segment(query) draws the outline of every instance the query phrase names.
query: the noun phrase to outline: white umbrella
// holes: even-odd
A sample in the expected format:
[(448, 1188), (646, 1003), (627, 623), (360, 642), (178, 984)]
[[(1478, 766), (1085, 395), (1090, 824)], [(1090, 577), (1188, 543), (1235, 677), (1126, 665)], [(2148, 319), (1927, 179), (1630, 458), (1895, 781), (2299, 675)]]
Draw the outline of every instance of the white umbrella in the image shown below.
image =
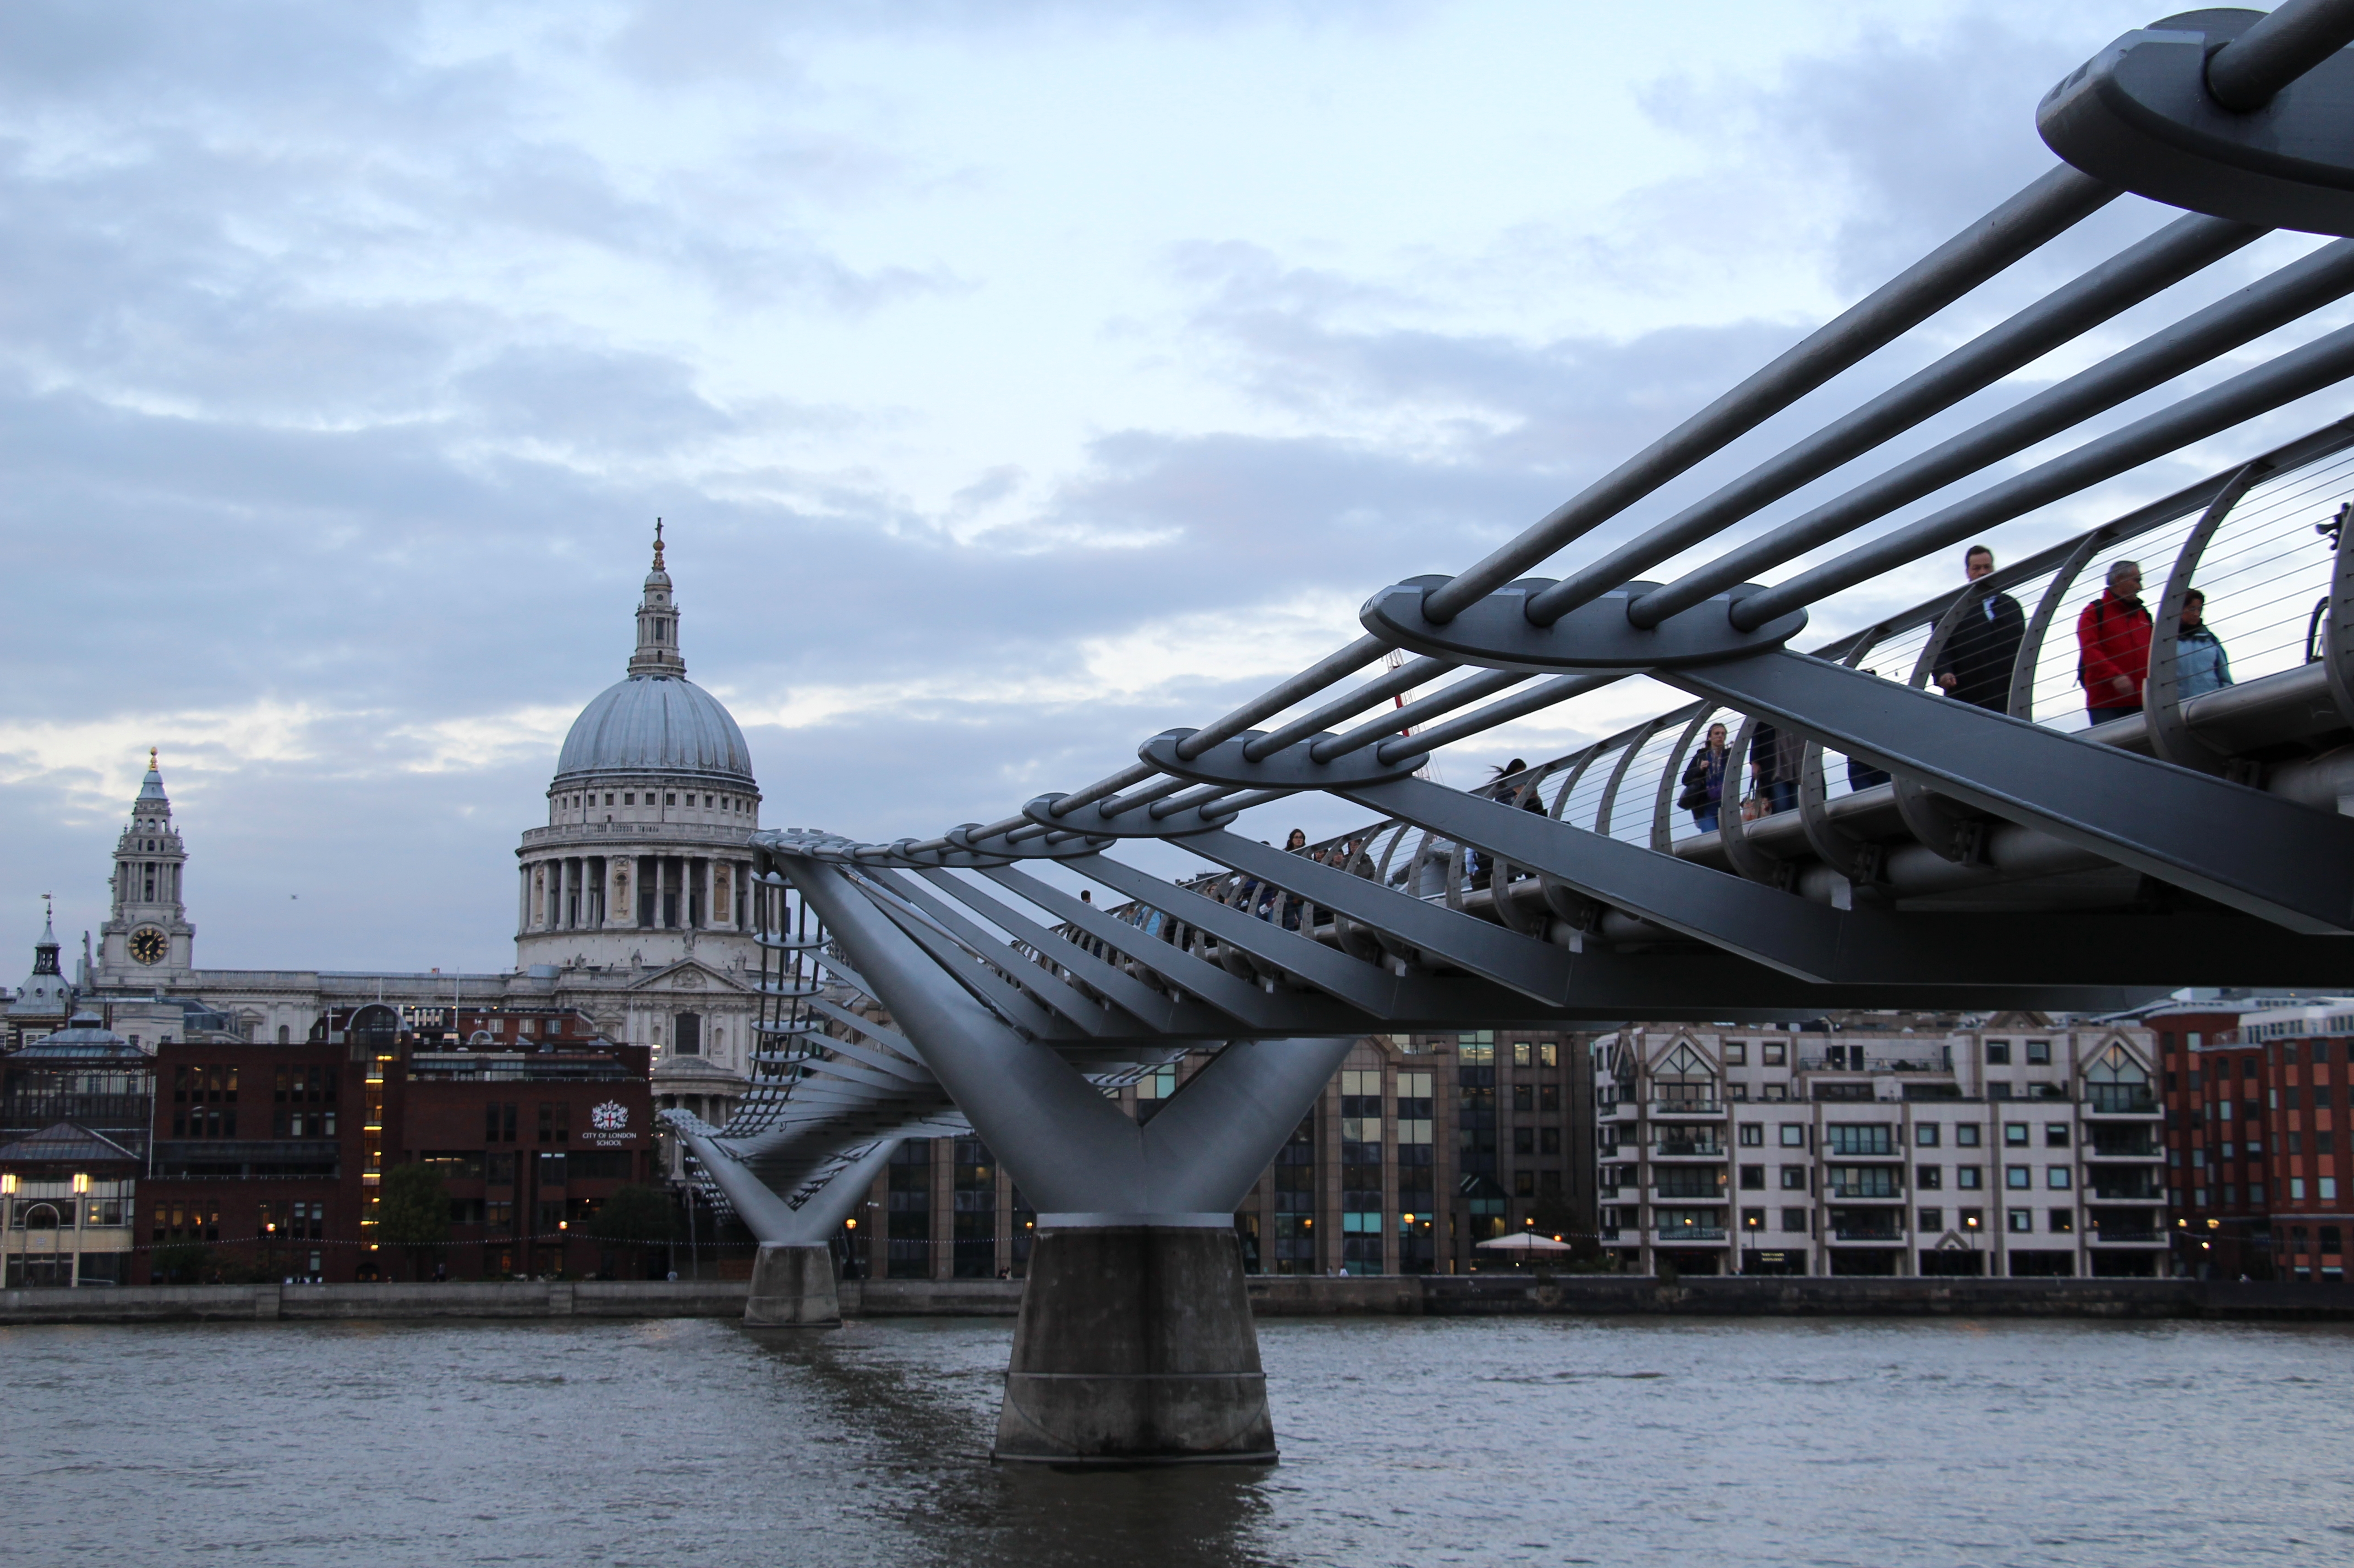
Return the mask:
[(1574, 1250), (1570, 1245), (1531, 1231), (1524, 1231), (1476, 1244), (1479, 1249), (1528, 1252), (1566, 1253)]

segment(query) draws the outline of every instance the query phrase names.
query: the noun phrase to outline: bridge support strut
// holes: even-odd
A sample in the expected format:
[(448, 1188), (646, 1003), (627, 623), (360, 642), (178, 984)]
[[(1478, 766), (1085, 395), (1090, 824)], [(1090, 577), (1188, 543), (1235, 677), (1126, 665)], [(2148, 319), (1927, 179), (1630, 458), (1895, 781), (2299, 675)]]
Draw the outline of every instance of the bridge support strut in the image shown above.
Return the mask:
[(1347, 1037), (1237, 1042), (1227, 1045), (1148, 1122), (1132, 1118), (1049, 1046), (1016, 1032), (955, 982), (896, 923), (914, 916), (824, 862), (779, 854), (777, 863), (1039, 1213), (993, 1454), (1000, 1459), (1075, 1467), (1273, 1461), (1277, 1450), (1232, 1215), (1340, 1065), (1354, 1040)]

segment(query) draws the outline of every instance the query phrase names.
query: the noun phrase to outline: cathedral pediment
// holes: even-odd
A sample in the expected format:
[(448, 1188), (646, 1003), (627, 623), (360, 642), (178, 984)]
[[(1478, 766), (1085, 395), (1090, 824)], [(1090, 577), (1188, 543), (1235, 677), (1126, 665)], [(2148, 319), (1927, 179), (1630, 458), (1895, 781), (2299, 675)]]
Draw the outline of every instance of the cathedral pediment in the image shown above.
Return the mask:
[(631, 983), (628, 989), (631, 992), (686, 993), (716, 991), (748, 994), (754, 989), (739, 980), (695, 959), (685, 959)]

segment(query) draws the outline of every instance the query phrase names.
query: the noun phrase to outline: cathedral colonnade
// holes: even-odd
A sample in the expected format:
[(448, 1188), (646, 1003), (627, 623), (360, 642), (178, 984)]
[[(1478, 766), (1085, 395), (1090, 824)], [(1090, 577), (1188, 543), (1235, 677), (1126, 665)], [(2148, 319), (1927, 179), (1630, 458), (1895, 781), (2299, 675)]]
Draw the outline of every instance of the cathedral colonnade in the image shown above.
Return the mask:
[(518, 934), (571, 931), (645, 930), (706, 930), (737, 933), (748, 930), (752, 922), (750, 858), (720, 853), (681, 853), (668, 848), (629, 853), (557, 853), (526, 858), (520, 866)]

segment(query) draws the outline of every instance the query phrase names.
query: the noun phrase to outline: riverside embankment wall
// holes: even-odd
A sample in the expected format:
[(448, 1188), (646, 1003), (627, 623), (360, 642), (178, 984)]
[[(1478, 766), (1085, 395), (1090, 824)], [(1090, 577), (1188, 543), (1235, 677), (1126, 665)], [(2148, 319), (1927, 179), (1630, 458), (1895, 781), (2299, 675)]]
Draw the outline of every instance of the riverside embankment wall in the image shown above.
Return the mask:
[[(1689, 1278), (1670, 1286), (1647, 1277), (1479, 1275), (1350, 1278), (1258, 1277), (1248, 1282), (1254, 1310), (1261, 1318), (1396, 1316), (1844, 1316), (2354, 1321), (2354, 1285), (2088, 1279)], [(711, 1281), (209, 1286), (0, 1289), (0, 1325), (43, 1322), (249, 1321), (741, 1317), (748, 1288), (745, 1281)], [(1001, 1280), (841, 1282), (841, 1308), (847, 1317), (1013, 1316), (1023, 1283)]]

